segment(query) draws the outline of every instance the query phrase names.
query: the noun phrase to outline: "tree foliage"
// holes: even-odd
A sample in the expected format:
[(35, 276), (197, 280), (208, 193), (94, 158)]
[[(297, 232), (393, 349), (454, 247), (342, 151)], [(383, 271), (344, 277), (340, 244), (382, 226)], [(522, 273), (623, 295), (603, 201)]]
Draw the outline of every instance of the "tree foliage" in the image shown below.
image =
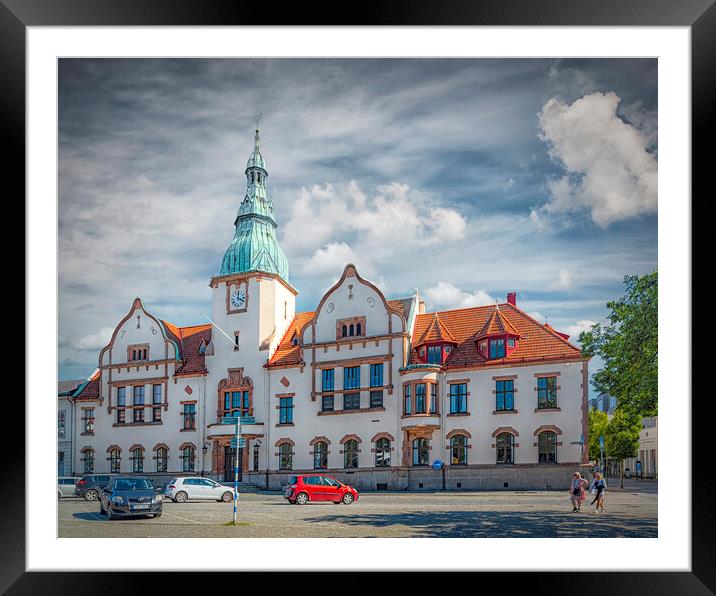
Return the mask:
[(578, 335), (584, 356), (600, 355), (605, 365), (593, 375), (592, 382), (596, 391), (617, 397), (618, 409), (625, 409), (641, 416), (658, 416), (658, 271), (642, 276), (626, 276), (623, 281), (626, 287), (624, 296), (606, 304), (609, 311), (606, 325), (595, 324), (590, 331)]
[(606, 426), (605, 433), (605, 449), (608, 457), (621, 460), (637, 456), (639, 447), (639, 438), (642, 427), (641, 418), (637, 415), (622, 409), (617, 409)]
[(588, 443), (589, 455), (590, 460), (600, 461), (600, 454), (599, 437), (605, 434), (606, 429), (608, 422), (608, 417), (607, 413), (593, 408), (589, 412), (589, 439)]

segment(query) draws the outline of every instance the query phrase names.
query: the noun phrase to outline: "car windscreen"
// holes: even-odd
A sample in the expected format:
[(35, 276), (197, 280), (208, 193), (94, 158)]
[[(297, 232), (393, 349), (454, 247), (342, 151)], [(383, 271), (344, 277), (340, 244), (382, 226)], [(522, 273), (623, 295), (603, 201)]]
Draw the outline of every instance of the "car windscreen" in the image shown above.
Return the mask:
[(153, 489), (152, 483), (148, 480), (144, 479), (119, 479), (115, 481), (113, 489), (116, 491), (128, 491), (151, 490)]

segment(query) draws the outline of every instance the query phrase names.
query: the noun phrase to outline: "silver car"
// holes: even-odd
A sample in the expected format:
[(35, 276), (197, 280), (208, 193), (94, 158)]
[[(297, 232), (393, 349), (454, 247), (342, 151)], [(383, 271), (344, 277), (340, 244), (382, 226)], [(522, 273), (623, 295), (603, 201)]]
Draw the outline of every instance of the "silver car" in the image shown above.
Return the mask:
[(234, 492), (233, 487), (223, 485), (209, 479), (201, 477), (181, 477), (179, 478), (173, 478), (167, 485), (165, 489), (164, 495), (175, 502), (183, 503), (189, 500), (211, 500), (227, 502), (231, 502), (234, 498)]
[(58, 498), (67, 497), (71, 497), (75, 496), (75, 487), (80, 478), (66, 477), (58, 477), (57, 490)]

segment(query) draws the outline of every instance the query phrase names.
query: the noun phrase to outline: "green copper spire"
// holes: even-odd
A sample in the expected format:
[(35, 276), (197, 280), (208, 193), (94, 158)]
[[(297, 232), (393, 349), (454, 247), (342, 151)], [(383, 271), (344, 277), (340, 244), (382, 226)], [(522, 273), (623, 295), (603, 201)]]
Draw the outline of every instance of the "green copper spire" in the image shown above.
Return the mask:
[(289, 281), (288, 261), (279, 243), (275, 232), (277, 225), (274, 219), (273, 205), (267, 197), (266, 186), (267, 171), (265, 161), (260, 151), (259, 129), (256, 127), (254, 148), (249, 158), (245, 172), (247, 179), (247, 188), (246, 195), (240, 206), (235, 222), (235, 236), (224, 255), (219, 276), (253, 271), (277, 274), (285, 281)]

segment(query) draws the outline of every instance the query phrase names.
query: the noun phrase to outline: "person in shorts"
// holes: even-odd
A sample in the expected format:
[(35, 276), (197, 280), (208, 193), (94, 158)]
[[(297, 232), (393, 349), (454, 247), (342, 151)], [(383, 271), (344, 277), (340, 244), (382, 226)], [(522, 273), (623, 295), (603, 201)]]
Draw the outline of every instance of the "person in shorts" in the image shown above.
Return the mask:
[(569, 491), (570, 497), (573, 507), (573, 512), (577, 512), (581, 510), (581, 502), (586, 499), (585, 488), (589, 483), (583, 478), (579, 472), (574, 472)]

